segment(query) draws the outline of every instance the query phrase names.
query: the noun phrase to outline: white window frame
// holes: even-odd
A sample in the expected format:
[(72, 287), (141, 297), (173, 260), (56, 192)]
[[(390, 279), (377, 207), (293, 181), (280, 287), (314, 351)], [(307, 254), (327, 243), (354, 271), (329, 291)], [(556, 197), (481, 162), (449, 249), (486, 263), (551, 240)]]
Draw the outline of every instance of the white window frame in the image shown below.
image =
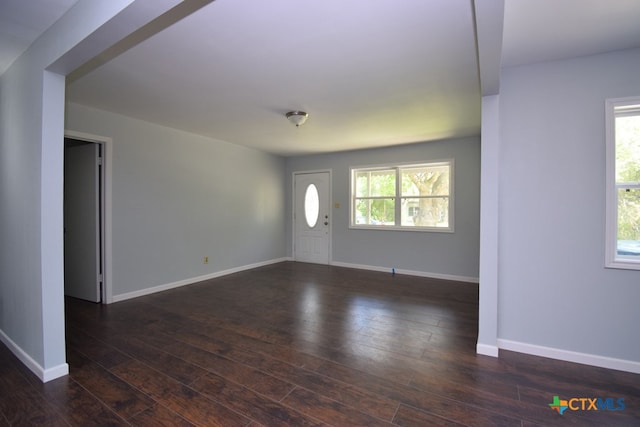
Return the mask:
[[(454, 190), (455, 186), (454, 181), (454, 159), (443, 159), (441, 160), (435, 160), (418, 162), (385, 164), (350, 167), (349, 171), (350, 183), (349, 197), (350, 199), (350, 210), (349, 229), (384, 230), (425, 232), (454, 233)], [(448, 220), (448, 227), (405, 226), (401, 225), (401, 206), (402, 194), (400, 180), (400, 171), (404, 169), (418, 167), (437, 167), (439, 166), (448, 166), (449, 168)], [(362, 171), (375, 171), (378, 170), (396, 170), (396, 188), (394, 197), (395, 203), (395, 225), (356, 224), (356, 208), (355, 173)]]
[[(615, 118), (627, 114), (640, 115), (640, 96), (636, 97), (606, 99), (606, 218), (605, 267), (610, 268), (640, 270), (640, 259), (617, 254), (618, 223), (618, 188), (640, 189), (640, 182), (632, 183), (616, 183), (616, 151)], [(626, 111), (616, 111), (616, 109), (623, 109), (627, 107)]]

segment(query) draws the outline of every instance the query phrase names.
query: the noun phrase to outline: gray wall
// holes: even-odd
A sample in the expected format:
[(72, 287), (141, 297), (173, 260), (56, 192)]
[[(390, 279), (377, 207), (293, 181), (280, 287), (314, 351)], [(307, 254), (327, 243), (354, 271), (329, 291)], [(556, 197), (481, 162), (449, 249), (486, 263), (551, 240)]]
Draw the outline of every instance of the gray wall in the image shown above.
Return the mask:
[[(139, 23), (122, 10), (133, 0), (116, 0), (106, 3), (81, 0), (36, 40), (0, 77), (0, 337), (29, 368), (45, 381), (69, 372), (65, 360), (63, 279), (63, 210), (62, 206), (63, 178), (63, 134), (65, 74), (125, 35), (126, 25), (113, 17), (120, 13), (130, 25)], [(156, 10), (148, 7), (134, 12), (140, 20)], [(104, 31), (92, 39), (91, 34), (106, 23), (112, 32)]]
[[(480, 145), (479, 136), (377, 149), (288, 158), (286, 163), (287, 197), (286, 224), (292, 224), (292, 173), (298, 171), (325, 169), (332, 169), (332, 206), (339, 202), (340, 208), (333, 208), (332, 244), (333, 248), (332, 261), (343, 263), (409, 270), (418, 272), (456, 276), (463, 278), (477, 278), (479, 253), (479, 207)], [(373, 165), (397, 162), (401, 163), (448, 159), (455, 159), (455, 233), (394, 231), (388, 230), (359, 230), (349, 229), (349, 167)], [(287, 225), (287, 255), (292, 255), (292, 227)]]
[[(113, 296), (201, 276), (220, 271), (284, 257), (285, 194), (284, 159), (254, 150), (103, 111), (70, 104), (66, 114), (66, 129), (113, 138), (113, 199), (112, 204), (113, 226)], [(209, 256), (209, 264), (203, 264), (203, 256)]]
[(499, 338), (525, 343), (640, 362), (640, 341), (637, 328), (640, 323), (640, 271), (604, 269), (605, 227), (605, 124), (604, 102), (607, 97), (640, 96), (640, 49), (513, 68), (503, 69), (500, 99), (502, 136), (500, 156), (500, 195)]
[[(0, 329), (38, 363), (44, 366), (42, 303), (41, 236), (41, 184), (42, 122), (35, 119), (42, 115), (42, 81), (43, 69), (30, 69), (24, 57), (0, 77), (0, 133), (0, 233), (2, 244), (0, 255)], [(63, 357), (59, 362), (65, 362)]]

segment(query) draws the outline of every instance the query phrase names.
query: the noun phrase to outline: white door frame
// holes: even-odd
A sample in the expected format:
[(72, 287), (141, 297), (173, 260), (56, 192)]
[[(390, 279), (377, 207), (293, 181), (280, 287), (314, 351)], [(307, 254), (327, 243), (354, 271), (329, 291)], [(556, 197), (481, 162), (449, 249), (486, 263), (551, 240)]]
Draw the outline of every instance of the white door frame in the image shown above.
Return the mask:
[(112, 271), (112, 168), (111, 159), (112, 161), (113, 143), (111, 138), (100, 136), (69, 130), (65, 130), (64, 137), (82, 141), (100, 144), (103, 148), (102, 152), (103, 186), (103, 200), (102, 207), (103, 215), (102, 228), (101, 232), (103, 237), (103, 253), (102, 257), (103, 271), (103, 282), (101, 299), (103, 304), (109, 304), (113, 302)]
[[(294, 171), (292, 174), (292, 216), (291, 214), (292, 222), (291, 224), (292, 228), (292, 256), (295, 261), (296, 257), (296, 221), (295, 217), (296, 201), (296, 194), (295, 190), (296, 176), (298, 175), (320, 173), (328, 173), (329, 178), (328, 189), (328, 195), (329, 211), (332, 212), (331, 205), (332, 207), (332, 169), (318, 169), (320, 170)], [(328, 233), (328, 265), (331, 265), (332, 261), (332, 236), (333, 214), (331, 214), (329, 218)]]

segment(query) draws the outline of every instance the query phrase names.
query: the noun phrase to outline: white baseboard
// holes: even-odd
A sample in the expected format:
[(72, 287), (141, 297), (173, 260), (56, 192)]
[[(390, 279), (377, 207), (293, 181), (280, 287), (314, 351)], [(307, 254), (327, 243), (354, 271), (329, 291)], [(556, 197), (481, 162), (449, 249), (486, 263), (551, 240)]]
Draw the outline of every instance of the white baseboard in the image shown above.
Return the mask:
[(44, 383), (69, 374), (69, 367), (67, 363), (60, 364), (52, 368), (45, 369), (38, 363), (17, 344), (0, 329), (0, 339), (19, 360), (26, 366)]
[(41, 379), (44, 383), (68, 375), (69, 373), (69, 366), (66, 362), (55, 367), (44, 370)]
[(476, 348), (476, 353), (479, 354), (494, 357), (498, 357), (499, 355), (499, 350), (498, 346), (489, 345), (485, 344), (477, 343)]
[[(445, 274), (401, 269), (396, 268), (395, 271), (396, 274), (408, 275), (422, 277), (455, 281), (473, 283), (478, 284), (480, 278)], [(391, 273), (393, 268), (358, 264), (346, 263), (342, 262), (332, 261), (330, 264), (334, 266), (375, 271)]]
[(640, 374), (640, 362), (577, 352), (547, 347), (530, 344), (502, 339), (498, 339), (497, 342), (500, 349), (508, 350), (523, 353), (560, 360), (605, 368)]
[(139, 297), (176, 288), (227, 275), (256, 268), (273, 264), (290, 260), (290, 258), (279, 258), (271, 260), (233, 268), (201, 276), (186, 279), (171, 283), (151, 287), (135, 291), (113, 296), (113, 302), (117, 302)]

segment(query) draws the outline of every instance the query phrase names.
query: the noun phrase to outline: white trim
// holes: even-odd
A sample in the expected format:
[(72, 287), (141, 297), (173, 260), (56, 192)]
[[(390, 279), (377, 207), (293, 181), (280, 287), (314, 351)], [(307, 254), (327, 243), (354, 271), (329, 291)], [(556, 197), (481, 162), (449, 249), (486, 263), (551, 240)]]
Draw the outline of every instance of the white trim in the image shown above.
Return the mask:
[(40, 378), (43, 383), (45, 383), (58, 378), (69, 375), (69, 366), (66, 362), (55, 367), (44, 370), (43, 374)]
[(28, 368), (44, 383), (69, 374), (69, 367), (67, 362), (45, 370), (42, 366), (38, 363), (17, 344), (0, 329), (0, 339), (15, 356)]
[(353, 225), (349, 224), (348, 228), (354, 230), (365, 230), (388, 231), (415, 232), (436, 233), (445, 233), (454, 234), (456, 231), (449, 228), (441, 227), (440, 228), (434, 227), (430, 228), (426, 227), (399, 226), (383, 225), (369, 225), (367, 224)]
[(103, 213), (104, 211), (103, 232), (104, 245), (103, 274), (103, 286), (102, 303), (108, 304), (113, 302), (112, 263), (113, 256), (112, 249), (112, 182), (113, 172), (112, 168), (113, 150), (113, 142), (112, 138), (95, 135), (69, 130), (65, 130), (64, 138), (69, 138), (102, 144), (104, 149), (102, 154), (103, 156), (104, 194)]
[[(640, 97), (608, 98), (605, 103), (606, 179), (605, 228), (605, 268), (640, 270), (640, 260), (626, 258), (617, 254), (618, 212), (617, 213), (618, 193), (616, 182), (616, 172), (615, 170), (616, 158), (615, 120), (618, 115), (614, 112), (616, 107), (625, 106), (635, 106), (640, 104)], [(638, 113), (632, 110), (633, 115)]]
[(498, 339), (498, 348), (543, 357), (594, 366), (605, 368), (640, 374), (640, 362), (614, 358), (566, 350), (548, 347), (525, 343), (502, 339)]
[(479, 354), (494, 357), (498, 357), (499, 355), (499, 350), (498, 346), (489, 345), (485, 344), (477, 343), (476, 348), (476, 353)]
[(118, 302), (168, 290), (216, 278), (243, 271), (291, 260), (290, 258), (284, 258), (280, 258), (224, 270), (201, 276), (186, 279), (166, 284), (151, 287), (135, 291), (113, 296), (113, 302)]
[[(395, 274), (399, 274), (406, 275), (429, 278), (439, 279), (462, 282), (472, 283), (476, 284), (480, 282), (477, 277), (471, 277), (454, 275), (410, 270), (399, 269), (395, 268)], [(334, 261), (329, 264), (334, 266), (358, 269), (382, 272), (392, 273), (394, 268), (348, 263)]]

